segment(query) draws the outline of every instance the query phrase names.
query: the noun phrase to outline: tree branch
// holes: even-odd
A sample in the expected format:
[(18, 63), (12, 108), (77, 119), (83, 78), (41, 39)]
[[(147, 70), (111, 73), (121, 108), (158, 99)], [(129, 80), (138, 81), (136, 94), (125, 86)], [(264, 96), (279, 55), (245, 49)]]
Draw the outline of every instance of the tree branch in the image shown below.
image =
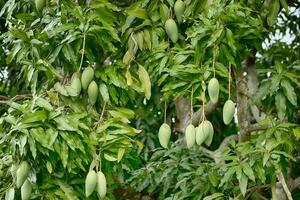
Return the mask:
[(4, 102), (10, 100), (13, 101), (18, 101), (30, 99), (32, 98), (32, 96), (28, 94), (23, 94), (25, 95), (17, 95), (12, 98), (10, 98), (6, 96), (0, 95), (0, 103), (6, 103)]
[(292, 191), (300, 186), (300, 176), (295, 179), (290, 183), (290, 187), (289, 187), (291, 191)]
[(288, 199), (289, 200), (293, 200), (291, 193), (287, 185), (284, 177), (281, 171), (277, 174), (277, 177), (279, 181), (283, 187), (284, 190)]
[(265, 130), (271, 127), (268, 125), (253, 124), (252, 124), (248, 126), (246, 131), (248, 132), (246, 133), (252, 133), (250, 132)]
[[(179, 121), (177, 125), (176, 130), (182, 133), (184, 133), (186, 128), (190, 122), (191, 114), (191, 112), (190, 99), (182, 97), (179, 97), (179, 98), (175, 100), (176, 115), (178, 120)], [(215, 104), (209, 101), (205, 106), (205, 110), (204, 111), (206, 116), (210, 115), (216, 108), (217, 107), (217, 103)], [(193, 118), (192, 121), (193, 125), (197, 126), (201, 117), (202, 117), (202, 108), (200, 108), (193, 114)]]

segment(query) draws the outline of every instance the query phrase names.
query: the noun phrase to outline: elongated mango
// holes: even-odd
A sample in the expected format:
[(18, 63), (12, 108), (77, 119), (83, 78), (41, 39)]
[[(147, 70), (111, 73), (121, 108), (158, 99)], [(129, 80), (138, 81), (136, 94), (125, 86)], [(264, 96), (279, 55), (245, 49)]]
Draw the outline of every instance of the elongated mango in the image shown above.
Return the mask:
[(184, 12), (185, 8), (185, 5), (183, 1), (181, 0), (177, 0), (175, 3), (174, 7), (174, 11), (178, 22), (181, 23), (182, 21), (182, 16)]
[(88, 89), (88, 94), (89, 100), (92, 106), (93, 105), (94, 105), (97, 100), (98, 94), (98, 86), (95, 81), (92, 81), (89, 86)]
[(167, 148), (168, 146), (168, 145), (170, 138), (171, 134), (171, 130), (168, 124), (164, 123), (163, 123), (160, 128), (159, 131), (158, 135), (159, 139), (159, 141), (162, 147)]
[(26, 180), (23, 184), (21, 188), (21, 196), (22, 200), (26, 200), (30, 199), (30, 198), (32, 191), (32, 183), (31, 185), (30, 181)]
[(210, 130), (209, 125), (205, 122), (207, 121), (203, 121), (199, 126), (196, 133), (196, 142), (198, 145), (202, 145), (202, 144), (207, 138), (209, 134)]
[(176, 22), (172, 19), (171, 18), (167, 20), (166, 19), (165, 28), (166, 32), (169, 37), (173, 42), (174, 43), (176, 43), (178, 39), (178, 30)]
[(40, 11), (38, 12), (42, 11), (46, 4), (46, 0), (35, 0), (35, 4), (37, 11)]
[(188, 149), (189, 148), (193, 147), (195, 143), (195, 139), (196, 135), (195, 128), (192, 124), (189, 124), (186, 129), (185, 133), (185, 137), (187, 145)]
[(25, 161), (22, 161), (22, 162), (18, 168), (16, 172), (16, 178), (17, 176), (16, 181), (17, 183), (16, 184), (17, 188), (20, 188), (23, 184), (27, 178), (29, 174), (30, 168), (29, 164)]
[(95, 171), (93, 170), (91, 170), (87, 175), (85, 182), (85, 191), (86, 197), (88, 197), (92, 194), (96, 187), (97, 181), (97, 175)]
[(92, 81), (94, 77), (94, 71), (92, 67), (87, 67), (83, 72), (81, 77), (81, 81), (82, 87), (85, 91), (87, 89), (89, 85)]
[(97, 173), (97, 184), (96, 188), (98, 196), (101, 198), (102, 198), (106, 195), (107, 187), (106, 179), (104, 174), (100, 171), (98, 172)]
[(209, 82), (208, 87), (208, 92), (210, 99), (212, 102), (213, 103), (217, 103), (219, 95), (219, 90), (220, 88), (218, 80), (216, 78), (212, 78)]
[(227, 100), (224, 105), (223, 110), (223, 120), (226, 125), (228, 125), (232, 120), (234, 115), (235, 109), (235, 103), (231, 100)]
[(212, 123), (210, 121), (206, 120), (205, 123), (207, 123), (207, 125), (209, 128), (209, 133), (205, 141), (204, 141), (206, 145), (206, 146), (210, 146), (211, 145), (214, 133), (214, 131)]

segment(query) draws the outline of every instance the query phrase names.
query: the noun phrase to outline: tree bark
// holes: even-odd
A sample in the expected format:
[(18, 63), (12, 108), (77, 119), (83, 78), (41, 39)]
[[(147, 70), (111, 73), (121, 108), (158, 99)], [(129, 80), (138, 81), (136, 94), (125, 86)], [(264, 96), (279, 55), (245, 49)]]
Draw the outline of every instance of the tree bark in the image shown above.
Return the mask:
[(247, 130), (248, 127), (250, 123), (249, 119), (248, 106), (248, 98), (247, 94), (248, 90), (246, 77), (245, 74), (246, 70), (245, 70), (248, 65), (248, 60), (247, 58), (244, 64), (242, 65), (245, 65), (235, 70), (236, 85), (237, 91), (237, 114), (239, 130), (240, 131), (239, 136), (239, 141), (242, 142), (249, 140), (250, 134)]

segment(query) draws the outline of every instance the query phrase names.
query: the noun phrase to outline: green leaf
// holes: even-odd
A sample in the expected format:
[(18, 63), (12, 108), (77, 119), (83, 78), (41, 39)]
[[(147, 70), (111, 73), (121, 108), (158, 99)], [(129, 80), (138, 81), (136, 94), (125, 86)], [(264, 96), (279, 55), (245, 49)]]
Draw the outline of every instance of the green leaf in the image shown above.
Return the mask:
[(285, 10), (288, 14), (288, 5), (286, 1), (287, 0), (280, 0), (282, 7), (284, 7)]
[(148, 73), (142, 65), (139, 65), (138, 73), (140, 81), (142, 85), (142, 87), (144, 91), (146, 99), (149, 100), (151, 96), (151, 83), (150, 78)]
[(109, 95), (108, 90), (105, 84), (103, 83), (99, 85), (99, 90), (102, 97), (105, 102), (108, 102), (109, 100)]
[(29, 39), (27, 35), (26, 32), (23, 31), (18, 29), (11, 29), (10, 31), (14, 37), (15, 37), (22, 40), (26, 41), (30, 40)]
[(242, 175), (240, 179), (239, 180), (239, 186), (240, 190), (244, 197), (245, 195), (247, 190), (248, 178), (243, 172)]
[(202, 200), (210, 200), (219, 199), (220, 197), (224, 197), (224, 194), (222, 193), (214, 193), (211, 195), (207, 196)]
[(232, 31), (230, 29), (226, 28), (226, 37), (228, 45), (232, 50), (235, 54), (236, 50), (236, 49), (234, 37)]
[(57, 124), (57, 129), (62, 130), (70, 131), (74, 131), (78, 130), (77, 128), (72, 126), (69, 121), (65, 116), (60, 116), (56, 118), (54, 118), (54, 120)]
[(281, 87), (282, 85), (285, 94), (287, 98), (290, 102), (292, 105), (297, 106), (297, 97), (293, 87), (289, 81), (285, 79), (284, 78), (281, 82)]
[(221, 29), (217, 29), (217, 30), (213, 32), (208, 42), (207, 47), (209, 47), (215, 43), (219, 38), (222, 34), (223, 30), (222, 27)]
[(144, 9), (139, 7), (135, 7), (130, 9), (129, 9), (125, 11), (128, 15), (143, 19), (147, 19), (148, 18), (147, 13), (148, 12)]
[(120, 162), (123, 157), (123, 156), (125, 152), (125, 148), (119, 148), (118, 150), (117, 161)]
[(286, 111), (286, 99), (282, 93), (280, 92), (276, 94), (275, 99), (275, 104), (278, 114), (279, 119), (282, 120), (284, 119)]
[(278, 13), (280, 9), (280, 5), (279, 0), (274, 0), (270, 3), (269, 10), (269, 11), (267, 19), (269, 26), (273, 26), (274, 25), (277, 18)]
[(255, 178), (254, 173), (252, 169), (249, 164), (250, 163), (246, 163), (246, 162), (242, 164), (242, 169), (243, 171), (248, 177), (249, 178), (253, 181), (255, 182)]
[(118, 159), (112, 156), (105, 153), (104, 154), (104, 158), (109, 161), (113, 162), (118, 160)]
[(25, 114), (22, 119), (21, 122), (22, 123), (26, 124), (27, 123), (38, 122), (38, 121), (42, 122), (48, 118), (48, 114), (47, 111), (43, 110), (39, 110), (37, 111)]
[(52, 111), (53, 109), (52, 105), (46, 100), (44, 98), (40, 97), (38, 97), (35, 102), (36, 104), (37, 105), (42, 108), (43, 108), (49, 111)]

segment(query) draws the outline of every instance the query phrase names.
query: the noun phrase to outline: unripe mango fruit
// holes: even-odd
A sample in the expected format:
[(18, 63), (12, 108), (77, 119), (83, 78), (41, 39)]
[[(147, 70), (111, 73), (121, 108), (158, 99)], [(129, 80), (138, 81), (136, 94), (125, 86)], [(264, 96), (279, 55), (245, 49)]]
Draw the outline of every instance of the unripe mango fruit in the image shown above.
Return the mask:
[(94, 71), (92, 67), (87, 67), (83, 72), (81, 77), (81, 81), (82, 87), (85, 91), (87, 89), (89, 85), (92, 81), (94, 77)]
[(97, 173), (97, 184), (96, 188), (98, 196), (101, 198), (105, 197), (107, 189), (107, 185), (105, 175), (100, 171), (98, 172)]
[(29, 174), (30, 168), (29, 164), (25, 161), (23, 161), (18, 168), (16, 172), (16, 182), (17, 182), (16, 184), (17, 188), (20, 188), (23, 184), (27, 178)]
[(46, 0), (35, 0), (35, 4), (37, 11), (40, 11), (38, 12), (42, 11), (46, 4)]
[(162, 147), (167, 148), (168, 146), (168, 145), (170, 138), (171, 134), (171, 130), (168, 124), (164, 123), (163, 123), (160, 128), (159, 131), (158, 135), (159, 139), (159, 141)]
[(26, 180), (22, 186), (21, 189), (21, 196), (22, 200), (26, 200), (30, 199), (30, 198), (32, 191), (32, 183), (31, 185), (30, 181)]
[(196, 136), (196, 142), (198, 145), (202, 145), (202, 144), (207, 138), (209, 134), (210, 130), (209, 123), (208, 125), (207, 121), (203, 121), (199, 126), (197, 129)]
[(219, 90), (220, 88), (218, 80), (216, 78), (212, 78), (209, 82), (208, 87), (208, 92), (210, 99), (212, 102), (213, 103), (217, 103), (219, 95)]
[(182, 16), (184, 12), (185, 8), (185, 5), (183, 1), (181, 0), (177, 0), (174, 5), (174, 11), (178, 22), (181, 23), (182, 21)]
[(98, 86), (95, 81), (92, 81), (88, 87), (88, 94), (89, 100), (92, 106), (93, 105), (94, 105), (97, 100), (98, 94)]
[(206, 121), (208, 128), (209, 126), (209, 133), (205, 141), (204, 141), (206, 145), (206, 146), (210, 146), (211, 145), (214, 133), (214, 131), (212, 123), (210, 121), (206, 120), (205, 123)]
[(165, 28), (166, 32), (169, 37), (173, 42), (174, 43), (176, 43), (178, 39), (178, 30), (176, 22), (172, 19), (171, 18), (167, 20), (166, 20), (165, 24)]
[(228, 125), (232, 120), (234, 115), (235, 109), (235, 103), (231, 100), (227, 100), (224, 105), (223, 110), (223, 120), (226, 125)]
[(91, 170), (87, 175), (85, 182), (85, 191), (86, 197), (88, 197), (92, 194), (95, 189), (97, 182), (97, 175), (95, 171), (93, 170)]
[(192, 124), (189, 124), (186, 129), (185, 133), (185, 137), (187, 145), (188, 149), (189, 148), (193, 147), (195, 143), (195, 139), (196, 135), (195, 128)]

